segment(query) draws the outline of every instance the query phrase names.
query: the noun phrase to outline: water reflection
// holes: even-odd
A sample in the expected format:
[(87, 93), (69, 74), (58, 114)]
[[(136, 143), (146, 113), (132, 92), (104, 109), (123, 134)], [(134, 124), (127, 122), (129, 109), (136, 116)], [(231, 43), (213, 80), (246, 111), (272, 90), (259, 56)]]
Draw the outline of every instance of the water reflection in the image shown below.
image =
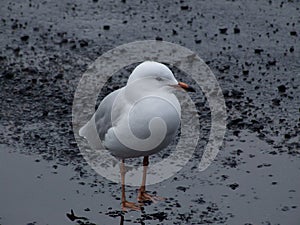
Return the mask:
[[(165, 219), (167, 215), (164, 213), (145, 214), (143, 210), (143, 206), (148, 203), (157, 203), (158, 201), (165, 200), (165, 198), (148, 194), (146, 190), (146, 183), (147, 171), (149, 163), (149, 157), (145, 156), (143, 160), (143, 171), (141, 185), (138, 191), (137, 198), (137, 202), (130, 202), (126, 200), (125, 185), (125, 174), (126, 176), (125, 160), (121, 160), (120, 168), (121, 178), (122, 189), (121, 196), (121, 212), (119, 210), (107, 213), (108, 216), (116, 218), (116, 217), (120, 217), (120, 225), (125, 224), (125, 220), (124, 213), (130, 210), (141, 211), (142, 215), (140, 216), (142, 217), (137, 219), (137, 222), (140, 222), (140, 224), (144, 224), (143, 220), (155, 220), (157, 219), (161, 221)], [(94, 225), (94, 223), (88, 222), (88, 218), (81, 216), (75, 215), (74, 210), (73, 212), (72, 208), (70, 213), (66, 213), (66, 215), (71, 221), (75, 221), (77, 224), (88, 225)]]
[[(164, 212), (160, 212), (149, 214), (148, 214), (143, 211), (141, 211), (141, 216), (133, 221), (132, 220), (127, 218), (127, 221), (125, 218), (125, 213), (122, 211), (112, 211), (105, 214), (109, 216), (116, 219), (119, 218), (116, 222), (121, 225), (128, 224), (126, 225), (134, 223), (144, 225), (146, 220), (151, 221), (157, 221), (161, 222), (167, 219), (168, 215), (168, 214)], [(69, 219), (77, 224), (84, 225), (91, 225), (102, 224), (101, 221), (96, 222), (96, 223), (89, 221), (89, 219), (85, 217), (75, 215), (74, 211), (72, 210), (71, 209), (71, 213), (66, 213), (66, 214)], [(124, 222), (126, 221), (127, 223)]]
[(80, 220), (89, 220), (85, 217), (83, 217), (77, 216), (75, 215), (73, 210), (71, 208), (71, 213), (66, 213), (66, 215), (71, 221)]
[(121, 215), (120, 218), (120, 225), (124, 225), (124, 215)]

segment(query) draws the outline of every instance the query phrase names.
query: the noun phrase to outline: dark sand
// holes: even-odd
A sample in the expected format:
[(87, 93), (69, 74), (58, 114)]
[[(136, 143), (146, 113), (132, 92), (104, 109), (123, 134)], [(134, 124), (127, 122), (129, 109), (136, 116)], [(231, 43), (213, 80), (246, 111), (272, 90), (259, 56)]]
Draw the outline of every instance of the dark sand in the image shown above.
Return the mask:
[[(89, 64), (106, 51), (122, 44), (138, 40), (160, 39), (182, 45), (196, 52), (209, 66), (214, 73), (223, 91), (228, 111), (228, 128), (223, 147), (214, 162), (206, 171), (199, 173), (195, 166), (198, 162), (198, 156), (175, 176), (161, 183), (147, 187), (151, 191), (156, 191), (158, 195), (168, 197), (167, 201), (146, 206), (142, 212), (131, 212), (124, 214), (124, 224), (263, 224), (298, 225), (300, 220), (300, 170), (299, 119), (300, 97), (299, 37), (300, 33), (299, 1), (177, 1), (93, 1), (26, 1), (0, 1), (0, 98), (1, 102), (0, 121), (0, 225), (42, 224), (121, 224), (120, 186), (105, 179), (95, 173), (81, 157), (72, 131), (71, 114), (73, 96), (79, 80)], [(208, 137), (210, 116), (208, 105), (202, 93), (191, 95), (198, 107), (203, 127), (198, 153), (202, 151)], [(123, 84), (126, 78), (110, 82), (103, 95)], [(66, 215), (72, 208), (78, 217), (86, 217), (72, 222)], [(127, 187), (127, 194), (130, 200), (136, 200), (136, 188)], [(177, 79), (184, 78), (180, 73), (176, 73)], [(158, 155), (149, 160), (159, 160)]]

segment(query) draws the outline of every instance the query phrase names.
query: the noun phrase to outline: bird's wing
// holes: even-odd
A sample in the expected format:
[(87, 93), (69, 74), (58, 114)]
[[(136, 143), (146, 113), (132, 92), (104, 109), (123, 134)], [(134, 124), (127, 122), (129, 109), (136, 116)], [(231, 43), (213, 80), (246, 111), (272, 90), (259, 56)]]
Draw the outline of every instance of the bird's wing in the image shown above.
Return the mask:
[(95, 122), (97, 131), (99, 136), (101, 140), (104, 140), (105, 135), (107, 132), (112, 126), (112, 108), (115, 100), (118, 95), (122, 89), (119, 89), (111, 93), (103, 99), (103, 100), (99, 106), (94, 116), (95, 118)]
[(98, 108), (91, 119), (79, 130), (79, 135), (87, 139), (89, 143), (94, 149), (98, 149), (102, 148), (100, 140), (104, 140), (105, 135), (110, 128), (112, 127), (111, 114), (112, 107), (115, 100), (117, 96), (122, 89), (120, 89), (111, 93), (104, 98), (100, 104)]

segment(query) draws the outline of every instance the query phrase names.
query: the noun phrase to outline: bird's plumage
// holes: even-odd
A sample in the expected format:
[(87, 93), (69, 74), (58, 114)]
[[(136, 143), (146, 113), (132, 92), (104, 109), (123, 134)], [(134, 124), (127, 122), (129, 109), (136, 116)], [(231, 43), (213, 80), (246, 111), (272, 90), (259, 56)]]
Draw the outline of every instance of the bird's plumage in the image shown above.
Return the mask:
[[(144, 62), (134, 69), (129, 78), (126, 86), (111, 93), (104, 98), (91, 120), (84, 126), (80, 130), (80, 135), (86, 137), (90, 142), (96, 142), (97, 137), (99, 137), (104, 146), (115, 156), (122, 159), (143, 156), (147, 156), (155, 153), (163, 149), (170, 143), (176, 132), (180, 124), (181, 110), (178, 100), (172, 92), (172, 85), (177, 85), (178, 83), (170, 69), (162, 64), (154, 62)], [(91, 128), (98, 134), (89, 135)], [(165, 132), (162, 131), (165, 125)]]

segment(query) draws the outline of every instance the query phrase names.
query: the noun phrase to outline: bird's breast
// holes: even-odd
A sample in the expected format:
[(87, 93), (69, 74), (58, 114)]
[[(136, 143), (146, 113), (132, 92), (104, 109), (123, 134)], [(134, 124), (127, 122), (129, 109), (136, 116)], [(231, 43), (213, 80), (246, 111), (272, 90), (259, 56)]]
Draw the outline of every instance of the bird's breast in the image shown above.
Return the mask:
[(128, 116), (126, 117), (124, 122), (128, 123), (134, 135), (139, 138), (143, 139), (148, 138), (151, 134), (149, 127), (150, 127), (151, 121), (158, 120), (158, 122), (164, 123), (167, 129), (166, 131), (166, 135), (172, 134), (176, 132), (180, 124), (181, 111), (180, 106), (175, 99), (170, 97), (152, 96), (150, 95), (138, 100), (132, 104), (128, 111)]
[(181, 110), (180, 105), (175, 95), (171, 94), (169, 95), (149, 95), (139, 99), (130, 104), (122, 114), (122, 117), (114, 124), (105, 137), (105, 144), (112, 154), (121, 157), (126, 155), (131, 157), (144, 156), (158, 152), (169, 144), (176, 133), (180, 125)]

